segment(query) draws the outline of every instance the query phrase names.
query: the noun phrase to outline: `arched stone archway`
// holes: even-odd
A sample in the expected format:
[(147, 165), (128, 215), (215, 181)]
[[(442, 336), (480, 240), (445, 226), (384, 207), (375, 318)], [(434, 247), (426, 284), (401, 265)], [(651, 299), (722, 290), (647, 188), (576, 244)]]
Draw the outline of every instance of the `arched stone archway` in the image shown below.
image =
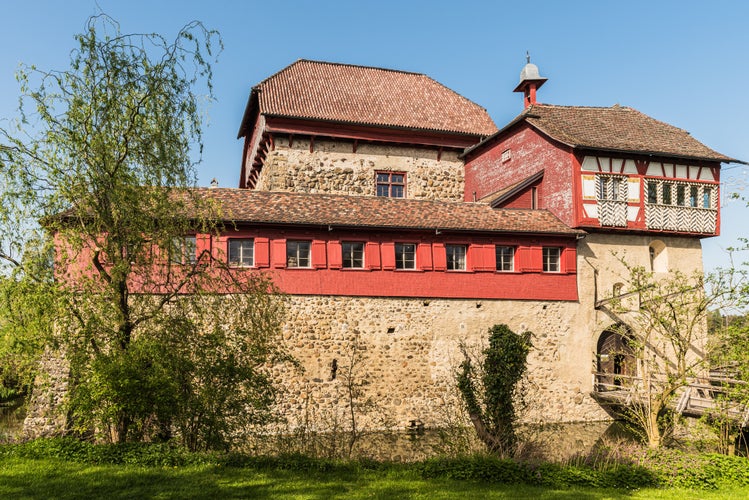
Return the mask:
[(597, 345), (597, 356), (598, 386), (599, 391), (615, 390), (620, 387), (628, 385), (629, 381), (636, 375), (636, 361), (633, 348), (630, 344), (626, 329), (621, 326), (605, 329), (599, 337)]

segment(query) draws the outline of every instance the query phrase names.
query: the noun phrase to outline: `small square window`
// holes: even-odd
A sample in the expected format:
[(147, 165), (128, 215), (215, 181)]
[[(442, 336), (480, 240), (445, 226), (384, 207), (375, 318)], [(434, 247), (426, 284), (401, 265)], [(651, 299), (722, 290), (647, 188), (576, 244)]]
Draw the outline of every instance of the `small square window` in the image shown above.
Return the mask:
[(234, 267), (252, 267), (254, 263), (254, 239), (229, 239), (228, 250), (229, 266)]
[(364, 242), (342, 242), (342, 268), (364, 268)]
[(381, 172), (376, 173), (376, 195), (382, 197), (404, 198), (405, 194), (405, 173)]
[(561, 249), (557, 247), (543, 247), (542, 251), (543, 265), (543, 272), (560, 272), (560, 259)]
[(500, 246), (498, 244), (495, 248), (496, 256), (496, 270), (504, 272), (510, 272), (514, 270), (514, 256), (515, 248), (511, 246)]
[(170, 262), (178, 264), (193, 264), (197, 261), (197, 257), (196, 253), (197, 249), (196, 240), (196, 236), (192, 236), (176, 237), (172, 239), (169, 254)]
[(416, 244), (410, 243), (395, 243), (396, 269), (415, 269), (415, 260)]
[(287, 241), (286, 246), (286, 254), (287, 252), (286, 260), (288, 268), (306, 268), (310, 267), (310, 255), (311, 241)]
[(466, 270), (466, 252), (467, 248), (466, 245), (445, 245), (447, 261), (447, 270)]

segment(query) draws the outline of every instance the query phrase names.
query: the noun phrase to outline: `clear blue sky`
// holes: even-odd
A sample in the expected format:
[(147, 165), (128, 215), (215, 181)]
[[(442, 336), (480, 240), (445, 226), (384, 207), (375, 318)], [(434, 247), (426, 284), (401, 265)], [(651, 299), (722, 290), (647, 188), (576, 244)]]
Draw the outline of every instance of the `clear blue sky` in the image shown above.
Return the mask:
[[(283, 1), (107, 0), (25, 1), (7, 0), (3, 5), (0, 39), (0, 120), (15, 116), (19, 89), (14, 76), (20, 62), (34, 64), (43, 69), (67, 69), (74, 34), (83, 31), (87, 17), (102, 11), (119, 21), (123, 32), (158, 32), (170, 38), (187, 22), (196, 19), (221, 32), (226, 47), (214, 69), (217, 99), (208, 110), (204, 160), (200, 168), (200, 184), (207, 185), (214, 176), (222, 186), (237, 186), (242, 145), (236, 136), (250, 87), (299, 58), (382, 67), (424, 73), (486, 108), (498, 126), (503, 126), (522, 110), (521, 95), (512, 93), (529, 50), (542, 75), (550, 79), (539, 93), (539, 102), (567, 105), (611, 106), (617, 102), (689, 131), (694, 137), (721, 153), (749, 162), (749, 26), (749, 2), (712, 0), (653, 1), (608, 1), (538, 0), (530, 2), (452, 0), (408, 1)], [(738, 236), (748, 236), (749, 209), (734, 200), (723, 207), (723, 236), (704, 240), (706, 269), (727, 262), (723, 248), (734, 244)], [(730, 165), (723, 171), (724, 193), (749, 191), (747, 167)]]

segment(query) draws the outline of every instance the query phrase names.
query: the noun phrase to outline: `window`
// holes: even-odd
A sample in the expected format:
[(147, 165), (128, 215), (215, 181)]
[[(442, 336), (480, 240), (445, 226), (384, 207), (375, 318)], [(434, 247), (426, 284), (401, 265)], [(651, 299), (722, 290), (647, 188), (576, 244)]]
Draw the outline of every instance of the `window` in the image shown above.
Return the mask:
[(415, 269), (415, 260), (416, 244), (410, 243), (396, 243), (395, 247), (396, 269)]
[(703, 191), (703, 208), (704, 208), (708, 209), (712, 207), (711, 198), (712, 189), (708, 187), (705, 187)]
[(671, 188), (671, 184), (667, 183), (663, 183), (662, 188), (662, 204), (667, 205), (671, 205), (672, 203)]
[(342, 259), (343, 257), (342, 266), (344, 268), (364, 268), (364, 242), (342, 242)]
[(499, 246), (499, 245), (495, 247), (496, 257), (496, 270), (506, 272), (514, 270), (514, 247), (508, 246)]
[(599, 185), (598, 190), (598, 200), (607, 200), (616, 201), (621, 199), (622, 197), (620, 192), (623, 185), (623, 180), (621, 177), (617, 177), (606, 175), (599, 175), (598, 178)]
[(647, 184), (647, 203), (652, 204), (657, 204), (657, 199), (658, 189), (656, 181), (649, 181)]
[(311, 241), (287, 241), (286, 246), (286, 255), (287, 267), (292, 268), (305, 268), (310, 267), (310, 255)]
[(661, 240), (654, 240), (649, 246), (650, 263), (652, 271), (660, 273), (668, 271), (668, 259), (666, 246)]
[(376, 195), (383, 197), (403, 198), (405, 195), (405, 173), (378, 172), (376, 175)]
[(197, 248), (196, 243), (196, 237), (194, 236), (174, 237), (171, 242), (171, 247), (169, 251), (169, 258), (172, 263), (181, 264), (194, 264), (197, 260), (196, 252)]
[(228, 253), (229, 265), (233, 267), (251, 267), (254, 263), (254, 241), (251, 239), (230, 239), (228, 245)]
[(466, 245), (449, 245), (445, 245), (447, 261), (447, 270), (466, 270)]
[(698, 199), (698, 188), (695, 186), (691, 186), (690, 189), (689, 206), (692, 207), (697, 207)]
[(543, 265), (543, 272), (560, 272), (560, 257), (561, 249), (557, 247), (543, 247), (542, 251)]
[(680, 184), (676, 186), (676, 204), (679, 206), (685, 206), (686, 204), (686, 186), (682, 184)]

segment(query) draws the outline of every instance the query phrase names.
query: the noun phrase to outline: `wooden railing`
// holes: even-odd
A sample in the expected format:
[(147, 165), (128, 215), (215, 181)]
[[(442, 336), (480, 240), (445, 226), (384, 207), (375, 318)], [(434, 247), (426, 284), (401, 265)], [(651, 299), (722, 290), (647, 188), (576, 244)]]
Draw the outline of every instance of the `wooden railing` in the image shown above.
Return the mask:
[[(730, 386), (747, 383), (728, 377), (722, 373), (711, 372), (709, 377), (702, 379), (693, 379), (688, 382), (678, 396), (673, 399), (670, 405), (676, 412), (685, 416), (697, 418), (707, 414), (719, 414), (738, 422), (742, 428), (749, 425), (749, 405), (730, 400), (728, 394)], [(594, 397), (600, 401), (618, 405), (628, 406), (643, 400), (649, 393), (644, 386), (644, 382), (641, 377), (626, 375), (597, 372), (593, 372), (593, 379)], [(652, 379), (653, 386), (658, 384), (658, 376)]]

